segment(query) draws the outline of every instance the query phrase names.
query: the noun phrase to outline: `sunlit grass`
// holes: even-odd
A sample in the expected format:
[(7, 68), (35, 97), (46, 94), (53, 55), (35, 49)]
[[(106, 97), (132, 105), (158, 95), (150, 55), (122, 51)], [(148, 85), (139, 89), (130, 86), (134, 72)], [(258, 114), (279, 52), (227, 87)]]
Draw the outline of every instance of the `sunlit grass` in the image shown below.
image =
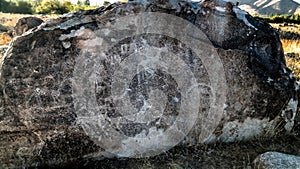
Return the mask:
[(7, 34), (5, 33), (0, 33), (0, 45), (8, 45), (10, 42), (12, 38)]
[[(279, 28), (284, 31), (288, 31), (300, 34), (300, 25), (298, 24), (291, 24), (294, 26), (282, 26), (285, 25), (281, 23), (281, 24), (271, 24), (273, 27), (278, 28)], [(282, 25), (280, 26), (278, 25)]]
[(299, 82), (300, 79), (300, 60), (298, 59), (287, 57), (286, 56), (287, 66), (293, 71), (294, 75)]
[(284, 50), (285, 53), (298, 53), (300, 56), (300, 39), (298, 40), (293, 40), (281, 39), (281, 40)]
[(282, 42), (285, 53), (294, 53), (299, 55), (297, 56), (296, 54), (296, 57), (286, 57), (287, 65), (293, 72), (295, 76), (298, 81), (300, 80), (300, 47), (300, 40), (287, 40), (283, 39), (281, 40)]
[[(285, 53), (294, 53), (296, 54), (295, 57), (286, 57), (287, 65), (293, 72), (295, 76), (298, 81), (300, 80), (300, 43), (300, 39), (291, 40), (287, 39), (281, 39), (282, 45)], [(298, 24), (289, 24), (289, 26), (285, 26), (282, 24), (270, 24), (275, 28), (279, 28), (283, 31), (289, 32), (293, 32), (299, 34), (300, 34), (300, 25)]]

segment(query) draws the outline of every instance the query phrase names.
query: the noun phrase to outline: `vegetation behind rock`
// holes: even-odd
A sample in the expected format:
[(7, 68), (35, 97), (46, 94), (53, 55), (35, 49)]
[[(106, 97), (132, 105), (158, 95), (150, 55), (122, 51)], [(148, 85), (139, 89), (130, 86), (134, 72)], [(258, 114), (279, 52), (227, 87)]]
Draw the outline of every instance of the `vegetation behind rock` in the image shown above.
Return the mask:
[(7, 13), (13, 13), (28, 14), (32, 14), (36, 13), (41, 14), (62, 14), (75, 11), (82, 10), (93, 9), (97, 7), (95, 6), (89, 6), (90, 2), (87, 0), (82, 3), (74, 4), (72, 4), (70, 0), (65, 1), (53, 0), (31, 0), (33, 1), (25, 0), (16, 0), (12, 1), (4, 0), (0, 0), (0, 12)]

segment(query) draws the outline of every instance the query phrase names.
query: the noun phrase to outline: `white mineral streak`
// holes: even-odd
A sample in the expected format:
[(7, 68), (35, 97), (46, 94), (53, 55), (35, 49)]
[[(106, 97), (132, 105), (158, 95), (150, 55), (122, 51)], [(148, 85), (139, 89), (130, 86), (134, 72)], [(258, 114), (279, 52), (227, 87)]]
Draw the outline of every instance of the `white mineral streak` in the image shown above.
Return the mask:
[(57, 26), (48, 27), (44, 27), (48, 25), (46, 24), (51, 24), (52, 20), (50, 20), (46, 23), (45, 24), (43, 28), (41, 29), (46, 30), (52, 30), (59, 29), (66, 30), (74, 26), (86, 23), (94, 22), (93, 21), (91, 17), (83, 17), (85, 18), (80, 18), (68, 19), (64, 22), (56, 25)]
[(246, 17), (246, 15), (249, 15), (246, 11), (242, 10), (239, 8), (235, 6), (234, 8), (233, 6), (233, 10), (236, 14), (237, 18), (241, 20), (248, 26), (255, 29), (256, 30), (258, 29), (250, 23), (249, 22)]
[(296, 82), (294, 85), (296, 91), (300, 90), (299, 89), (299, 84), (300, 86), (299, 82)]
[[(276, 126), (278, 123), (278, 117), (271, 121), (267, 118), (261, 120), (248, 117), (248, 118), (241, 122), (237, 120), (230, 122), (226, 122), (222, 130), (222, 134), (218, 136), (217, 136), (213, 134), (205, 140), (205, 143), (213, 143), (218, 141), (225, 142), (230, 142), (246, 140), (250, 138), (253, 138), (261, 136), (268, 134), (272, 135), (272, 131), (276, 131)], [(288, 133), (291, 131), (294, 125), (294, 121), (296, 117), (297, 113), (297, 109), (298, 101), (292, 98), (287, 105), (287, 107), (283, 110), (281, 116), (286, 119), (285, 120), (286, 123), (284, 127)], [(292, 113), (293, 114), (289, 115), (286, 113), (289, 113), (292, 112)]]
[(267, 82), (270, 83), (275, 81), (271, 78), (269, 77), (268, 77)]
[[(162, 140), (161, 139), (165, 138), (165, 131), (164, 133), (163, 129), (157, 129), (156, 127), (152, 127), (150, 128), (149, 129), (149, 133), (148, 133), (145, 131), (142, 132), (133, 137), (128, 137), (127, 139), (123, 140), (122, 141), (122, 151), (118, 152), (117, 155), (119, 157), (128, 157), (133, 156), (137, 154), (141, 154), (145, 153), (149, 150), (157, 151), (157, 148), (160, 147), (165, 146), (166, 150), (170, 145), (160, 145), (162, 144)], [(135, 147), (136, 142), (143, 142), (142, 146), (135, 148), (137, 149), (132, 149), (132, 147)], [(135, 152), (138, 151), (139, 151), (139, 153)]]
[(69, 42), (63, 42), (62, 41), (63, 47), (67, 49), (71, 47), (71, 43)]
[(65, 41), (63, 40), (69, 39), (73, 37), (77, 36), (82, 33), (79, 32), (81, 32), (85, 29), (82, 25), (82, 27), (79, 28), (81, 29), (75, 30), (70, 30), (72, 31), (68, 34), (62, 34), (59, 38), (60, 41)]
[(220, 136), (215, 136), (217, 135), (213, 134), (204, 141), (209, 144), (214, 143), (218, 141), (225, 142), (232, 142), (246, 140), (250, 138), (253, 138), (258, 137), (273, 130), (274, 130), (276, 122), (275, 123), (276, 120), (269, 121), (269, 119), (267, 118), (261, 120), (248, 117), (249, 118), (245, 119), (242, 123), (237, 120), (225, 123)]
[[(284, 127), (288, 133), (289, 132), (292, 130), (292, 129), (294, 125), (294, 121), (297, 114), (297, 110), (298, 100), (294, 100), (292, 97), (289, 102), (286, 108), (284, 109), (286, 110), (282, 110), (282, 112), (281, 116), (285, 118), (286, 123)], [(292, 115), (290, 116), (286, 114), (290, 112), (292, 112)]]
[(215, 7), (217, 11), (224, 13), (226, 12), (225, 8), (223, 7), (217, 6)]
[[(191, 7), (192, 7), (192, 11), (196, 14), (200, 11), (201, 5), (199, 4), (203, 1), (195, 0), (194, 1), (190, 0), (185, 1), (179, 0), (170, 0), (169, 3), (172, 7), (172, 9), (175, 9), (180, 10), (181, 8), (179, 4), (181, 3), (179, 2), (188, 2)], [(241, 20), (248, 26), (257, 30), (258, 29), (254, 26), (247, 20), (246, 15), (249, 15), (248, 12), (245, 11), (235, 6), (234, 5), (233, 10), (236, 14), (237, 18)], [(136, 0), (133, 2), (138, 2), (144, 5), (150, 4), (155, 0)], [(225, 7), (217, 6), (215, 6), (216, 10), (223, 13), (227, 11), (223, 8)], [(227, 2), (233, 2), (230, 0), (222, 0), (224, 1), (220, 1), (221, 6)]]

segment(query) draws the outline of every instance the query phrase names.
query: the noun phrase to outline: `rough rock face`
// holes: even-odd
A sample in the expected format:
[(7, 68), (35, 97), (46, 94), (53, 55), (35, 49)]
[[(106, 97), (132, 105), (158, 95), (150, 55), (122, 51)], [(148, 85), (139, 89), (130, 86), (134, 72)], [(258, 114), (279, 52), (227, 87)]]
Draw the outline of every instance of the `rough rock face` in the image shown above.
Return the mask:
[(160, 1), (151, 0), (138, 2), (120, 3), (93, 10), (77, 12), (43, 24), (35, 30), (31, 30), (22, 36), (15, 38), (4, 57), (1, 68), (0, 133), (0, 167), (33, 166), (47, 164), (57, 164), (80, 158), (123, 157), (141, 157), (154, 155), (167, 150), (178, 144), (185, 145), (203, 143), (212, 143), (217, 141), (230, 142), (261, 137), (270, 137), (283, 131), (292, 132), (297, 125), (297, 94), (298, 86), (290, 70), (286, 67), (283, 51), (278, 35), (270, 25), (254, 19), (245, 12), (224, 2), (189, 3), (184, 1)]

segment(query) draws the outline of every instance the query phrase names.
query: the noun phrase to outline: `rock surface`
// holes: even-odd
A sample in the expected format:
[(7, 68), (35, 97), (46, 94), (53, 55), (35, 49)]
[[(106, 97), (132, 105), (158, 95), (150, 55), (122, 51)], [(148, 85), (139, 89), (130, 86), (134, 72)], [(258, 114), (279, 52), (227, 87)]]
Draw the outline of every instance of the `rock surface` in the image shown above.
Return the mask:
[(263, 154), (262, 154), (255, 159), (256, 168), (263, 169), (295, 169), (300, 167), (300, 157), (298, 156), (290, 155), (277, 152), (267, 152)]
[[(215, 3), (190, 3), (183, 1), (160, 1), (151, 0), (138, 2), (120, 3), (93, 10), (77, 12), (43, 24), (34, 30), (30, 30), (21, 36), (14, 39), (3, 60), (1, 68), (0, 133), (0, 167), (38, 166), (45, 164), (59, 164), (79, 158), (126, 157), (141, 157), (154, 155), (171, 148), (176, 144), (185, 145), (204, 143), (240, 141), (260, 137), (270, 137), (281, 132), (292, 132), (297, 125), (298, 85), (290, 70), (286, 67), (283, 50), (277, 33), (270, 25), (257, 20), (234, 6), (228, 10), (225, 2)], [(134, 63), (145, 61), (146, 68), (140, 69)], [(135, 13), (133, 20), (121, 18)], [(145, 12), (156, 12), (149, 15), (137, 15)], [(136, 116), (129, 113), (139, 109)], [(160, 57), (159, 62), (154, 62), (156, 56)], [(176, 31), (173, 35), (170, 29)], [(145, 137), (151, 141), (142, 140)], [(195, 85), (199, 90), (194, 90)], [(134, 72), (133, 76), (127, 76)], [(184, 99), (199, 98), (190, 100)]]

